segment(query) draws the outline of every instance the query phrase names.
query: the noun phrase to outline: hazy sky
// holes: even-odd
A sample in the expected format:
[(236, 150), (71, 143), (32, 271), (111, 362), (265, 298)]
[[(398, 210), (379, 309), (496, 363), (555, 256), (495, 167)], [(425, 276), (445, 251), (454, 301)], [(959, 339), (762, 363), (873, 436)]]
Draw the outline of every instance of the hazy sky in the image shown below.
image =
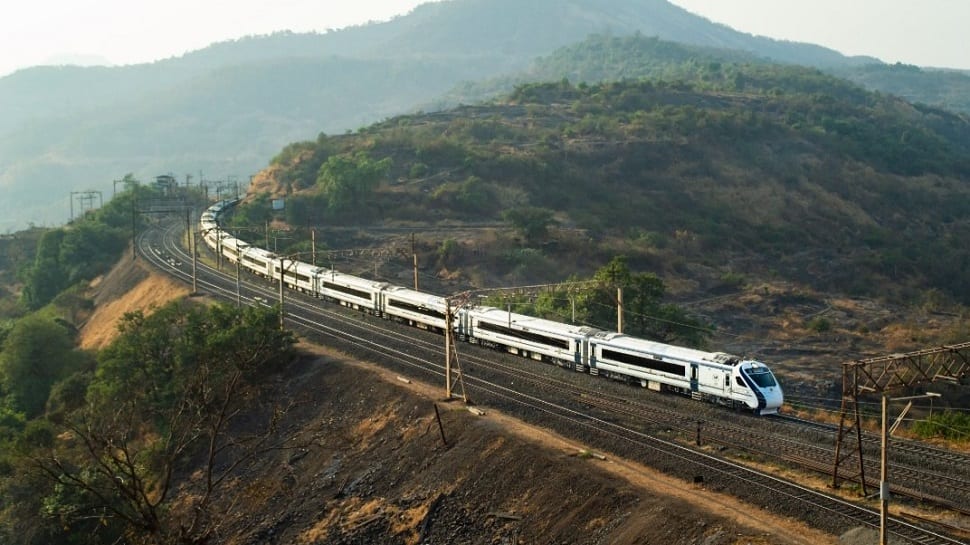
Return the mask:
[[(424, 0), (5, 0), (0, 25), (0, 77), (19, 68), (41, 64), (60, 63), (88, 55), (115, 64), (141, 63), (179, 55), (219, 41), (280, 30), (319, 31), (390, 18), (408, 12)], [(891, 62), (970, 69), (970, 41), (965, 38), (970, 17), (970, 0), (671, 0), (689, 10), (742, 31), (782, 39), (817, 43), (851, 55), (866, 54)]]
[(687, 10), (744, 32), (780, 39), (813, 43), (831, 48), (848, 55), (869, 55), (890, 63), (900, 62), (914, 65), (970, 69), (970, 40), (967, 35), (970, 22), (970, 0), (670, 0)]

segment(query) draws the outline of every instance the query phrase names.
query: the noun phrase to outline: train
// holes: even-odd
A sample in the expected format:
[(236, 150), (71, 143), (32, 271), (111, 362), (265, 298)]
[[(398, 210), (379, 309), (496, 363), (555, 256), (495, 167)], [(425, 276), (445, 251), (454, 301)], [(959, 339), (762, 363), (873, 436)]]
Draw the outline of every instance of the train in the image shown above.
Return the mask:
[[(493, 307), (467, 304), (453, 312), (452, 328), (457, 339), (583, 372), (634, 383), (654, 391), (672, 391), (698, 399), (747, 410), (759, 415), (776, 414), (783, 403), (782, 388), (766, 363), (721, 352), (711, 352), (656, 342), (620, 333), (519, 314)], [(232, 236), (219, 225), (220, 216), (239, 201), (231, 199), (218, 201), (207, 208), (200, 218), (200, 230), (207, 247), (242, 269), (312, 296), (412, 326), (440, 333), (445, 332), (448, 301), (443, 297), (384, 282), (359, 277), (281, 256)]]

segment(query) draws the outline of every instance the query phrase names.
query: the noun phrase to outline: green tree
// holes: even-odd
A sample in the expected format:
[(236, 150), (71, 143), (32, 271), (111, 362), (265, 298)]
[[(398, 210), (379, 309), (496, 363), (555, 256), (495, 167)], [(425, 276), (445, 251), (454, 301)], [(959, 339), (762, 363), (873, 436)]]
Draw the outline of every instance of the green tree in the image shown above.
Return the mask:
[(568, 323), (586, 324), (605, 330), (615, 330), (617, 323), (618, 287), (623, 289), (624, 333), (662, 342), (698, 347), (703, 346), (710, 333), (710, 328), (692, 317), (683, 309), (673, 304), (662, 303), (666, 288), (661, 279), (652, 273), (635, 273), (630, 270), (625, 257), (619, 255), (595, 272), (591, 280), (583, 281), (573, 277), (560, 288), (542, 292), (533, 298), (524, 295), (515, 297), (489, 297), (485, 304), (503, 308), (511, 303), (513, 311)]
[(62, 271), (67, 275), (66, 284), (70, 285), (76, 282), (91, 279), (105, 271), (115, 262), (124, 249), (128, 237), (124, 231), (110, 227), (103, 223), (88, 221), (78, 223), (69, 228), (61, 241), (59, 261)]
[(535, 207), (521, 207), (508, 210), (503, 213), (503, 219), (511, 223), (524, 239), (527, 244), (532, 244), (541, 241), (547, 237), (550, 225), (554, 224), (553, 211), (545, 208)]
[(33, 263), (20, 274), (24, 286), (21, 297), (26, 306), (31, 309), (39, 308), (48, 302), (68, 286), (67, 275), (62, 267), (60, 245), (66, 235), (66, 230), (56, 229), (45, 233), (40, 239)]
[(698, 321), (688, 316), (684, 310), (675, 305), (662, 303), (666, 288), (662, 280), (653, 273), (635, 273), (630, 270), (625, 257), (619, 256), (597, 271), (593, 277), (603, 288), (588, 293), (585, 302), (590, 320), (599, 325), (616, 323), (617, 289), (622, 289), (625, 333), (667, 343), (683, 344), (701, 347), (710, 330)]
[(42, 414), (52, 386), (69, 374), (89, 366), (91, 362), (89, 358), (74, 348), (74, 339), (64, 327), (46, 318), (36, 315), (29, 315), (18, 321), (5, 340), (0, 358), (0, 382), (11, 406), (32, 418)]
[(364, 152), (359, 152), (353, 155), (345, 154), (331, 156), (321, 166), (318, 173), (317, 183), (322, 193), (327, 199), (330, 210), (342, 212), (360, 210), (367, 202), (373, 192), (387, 176), (391, 166), (391, 159), (387, 158), (377, 161), (373, 160)]

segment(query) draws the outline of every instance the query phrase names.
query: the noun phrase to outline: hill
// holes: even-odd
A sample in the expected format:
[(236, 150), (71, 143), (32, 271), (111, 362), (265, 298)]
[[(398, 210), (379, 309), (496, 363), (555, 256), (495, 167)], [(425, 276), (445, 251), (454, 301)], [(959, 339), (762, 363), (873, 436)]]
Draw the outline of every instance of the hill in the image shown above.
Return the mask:
[[(609, 254), (627, 254), (635, 266), (692, 281), (695, 297), (718, 287), (734, 273), (754, 282), (779, 278), (845, 294), (881, 296), (912, 303), (934, 290), (965, 303), (970, 300), (963, 264), (968, 258), (959, 241), (967, 236), (967, 176), (970, 171), (970, 122), (964, 117), (870, 92), (815, 70), (780, 66), (701, 64), (705, 83), (649, 81), (574, 86), (568, 83), (524, 85), (506, 100), (433, 114), (396, 117), (352, 134), (293, 144), (274, 159), (266, 190), (289, 198), (286, 219), (293, 226), (342, 222), (417, 225), (515, 221), (507, 211), (551, 211), (541, 222), (580, 230), (556, 239), (520, 240), (519, 251), (487, 247), (503, 257), (490, 265), (499, 286), (562, 280), (562, 263), (578, 263), (575, 273), (609, 260)], [(363, 186), (354, 194), (343, 191), (339, 168), (357, 168), (381, 160), (389, 167), (377, 187)], [(480, 261), (437, 255), (438, 266), (471, 275)]]
[(108, 193), (112, 181), (130, 172), (143, 181), (163, 173), (192, 174), (195, 182), (233, 176), (244, 180), (289, 141), (311, 138), (319, 132), (340, 133), (425, 105), (460, 82), (523, 70), (533, 59), (598, 32), (624, 36), (635, 32), (714, 47), (741, 49), (780, 61), (835, 66), (863, 63), (818, 46), (775, 41), (743, 34), (693, 15), (662, 0), (540, 0), (526, 4), (504, 0), (458, 0), (422, 5), (406, 16), (386, 22), (319, 34), (280, 33), (225, 42), (179, 57), (149, 64), (120, 67), (38, 67), (0, 78), (0, 186), (7, 196), (0, 205), (0, 229), (11, 231), (32, 224), (61, 223), (71, 211), (70, 192), (93, 189)]
[[(538, 58), (526, 69), (483, 80), (464, 82), (437, 99), (424, 109), (441, 109), (493, 99), (508, 94), (518, 85), (533, 82), (558, 81), (565, 78), (574, 83), (593, 83), (637, 79), (657, 79), (669, 81), (688, 81), (695, 85), (706, 85), (710, 76), (708, 67), (735, 64), (769, 65), (776, 64), (800, 64), (796, 62), (785, 62), (749, 48), (734, 49), (693, 44), (687, 41), (675, 41), (636, 33), (628, 36), (591, 35), (583, 41), (568, 45)], [(864, 64), (852, 63), (833, 64), (803, 62), (803, 66), (815, 66), (824, 72), (871, 90), (894, 95), (915, 104), (923, 104), (964, 114), (970, 113), (970, 105), (966, 98), (970, 89), (970, 73), (954, 70), (924, 69), (914, 66), (884, 64), (873, 60)]]
[(893, 94), (915, 103), (922, 103), (945, 108), (949, 110), (966, 114), (970, 113), (970, 72), (962, 71), (922, 68), (897, 63), (892, 65), (878, 64), (833, 69), (832, 73), (853, 81), (869, 89)]

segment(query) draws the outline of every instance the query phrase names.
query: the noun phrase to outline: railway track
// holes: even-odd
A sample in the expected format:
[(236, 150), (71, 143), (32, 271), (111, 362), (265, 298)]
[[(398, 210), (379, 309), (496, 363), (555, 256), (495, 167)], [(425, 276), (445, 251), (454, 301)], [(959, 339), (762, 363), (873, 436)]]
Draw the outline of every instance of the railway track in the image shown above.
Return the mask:
[[(628, 387), (625, 395), (604, 387), (610, 381), (599, 381), (574, 373), (549, 373), (551, 367), (514, 360), (470, 347), (463, 347), (462, 361), (466, 368), (464, 380), (473, 397), (530, 421), (562, 431), (568, 435), (683, 477), (686, 481), (701, 479), (706, 487), (729, 492), (779, 513), (800, 518), (836, 534), (854, 526), (878, 527), (879, 513), (866, 507), (779, 478), (716, 455), (686, 446), (684, 439), (696, 424), (696, 418), (684, 416), (685, 405), (697, 409), (698, 403), (662, 395), (662, 403), (631, 403)], [(348, 310), (287, 292), (287, 322), (308, 337), (323, 338), (355, 354), (379, 360), (382, 364), (433, 381), (443, 380), (442, 345), (439, 337)], [(146, 258), (185, 281), (192, 280), (183, 265), (192, 258), (172, 239), (179, 226), (169, 227), (169, 235), (140, 247)], [(897, 517), (890, 518), (890, 533), (910, 543), (937, 544), (967, 543), (951, 533), (937, 531)], [(750, 432), (751, 426), (728, 426), (713, 419), (704, 428), (705, 444), (722, 441), (733, 449), (773, 436)], [(233, 301), (238, 296), (234, 282), (206, 265), (200, 265), (199, 283), (206, 291)], [(253, 303), (276, 298), (275, 289), (260, 281), (241, 284), (238, 295), (242, 302)], [(594, 388), (579, 387), (571, 376), (585, 383), (600, 383)], [(662, 407), (675, 398), (678, 409)], [(789, 461), (801, 458), (801, 454), (788, 453)], [(708, 414), (707, 409), (694, 413)]]

